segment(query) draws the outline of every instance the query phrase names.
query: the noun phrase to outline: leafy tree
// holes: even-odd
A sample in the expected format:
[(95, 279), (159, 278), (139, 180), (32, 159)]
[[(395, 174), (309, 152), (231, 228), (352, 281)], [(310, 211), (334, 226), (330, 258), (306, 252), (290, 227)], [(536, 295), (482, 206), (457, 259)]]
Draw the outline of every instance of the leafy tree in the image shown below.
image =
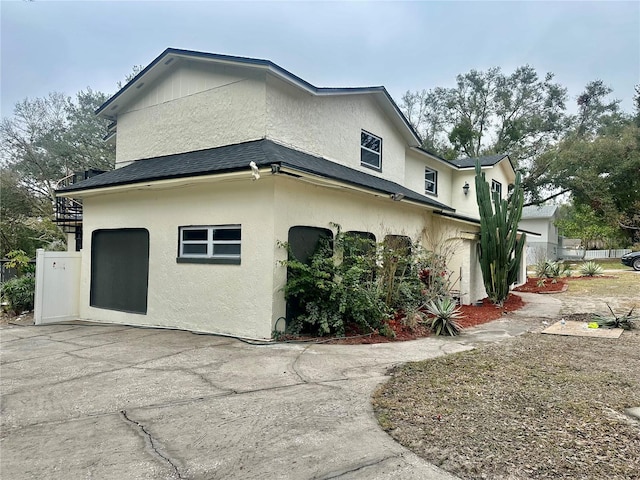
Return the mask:
[(64, 176), (64, 164), (60, 160), (58, 153), (66, 127), (66, 111), (70, 100), (62, 94), (52, 92), (48, 97), (31, 100), (26, 99), (16, 105), (13, 118), (4, 118), (0, 126), (3, 156), (2, 160), (5, 167), (17, 173), (20, 177), (21, 182), (34, 197), (49, 197), (53, 202), (55, 182)]
[(56, 185), (59, 180), (73, 172), (90, 168), (103, 169), (113, 168), (114, 148), (102, 141), (106, 128), (106, 121), (95, 116), (94, 110), (106, 100), (106, 95), (89, 89), (78, 93), (75, 102), (59, 93), (51, 93), (46, 98), (26, 99), (16, 105), (13, 117), (3, 119), (0, 125), (0, 133), (3, 150), (2, 162), (4, 166), (19, 175), (21, 184), (36, 198), (45, 198), (54, 203)]
[(582, 137), (596, 134), (603, 131), (607, 126), (618, 125), (625, 120), (620, 113), (619, 105), (621, 101), (616, 99), (612, 100), (607, 98), (613, 91), (611, 87), (606, 86), (601, 80), (596, 80), (587, 84), (583, 93), (577, 97), (578, 113), (574, 119), (575, 127), (575, 133), (578, 137)]
[(2, 239), (2, 253), (21, 248), (32, 256), (36, 249), (61, 240), (65, 237), (52, 221), (55, 190), (59, 181), (73, 172), (93, 168), (105, 171), (114, 167), (115, 147), (104, 142), (103, 137), (106, 132), (107, 122), (94, 114), (95, 110), (107, 99), (107, 95), (89, 89), (79, 92), (73, 100), (60, 93), (52, 93), (43, 98), (26, 99), (15, 105), (13, 117), (1, 119), (0, 128), (2, 181), (0, 234)]
[(634, 87), (634, 89), (635, 93), (633, 98), (634, 110), (634, 115), (633, 119), (636, 126), (640, 127), (640, 84)]
[(407, 117), (424, 139), (423, 147), (450, 159), (462, 156), (475, 157), (488, 154), (509, 152), (514, 159), (527, 160), (542, 152), (560, 136), (569, 121), (565, 113), (566, 89), (553, 81), (553, 75), (549, 73), (542, 80), (533, 67), (526, 65), (507, 75), (498, 68), (481, 71), (474, 70), (456, 77), (456, 86), (452, 88), (437, 88), (428, 91), (406, 92), (401, 101), (401, 108)]
[(536, 180), (537, 184), (550, 191), (556, 191), (569, 193), (575, 206), (586, 206), (598, 220), (593, 227), (606, 224), (616, 230), (621, 230), (631, 243), (640, 241), (640, 128), (630, 122), (615, 132), (598, 135), (593, 138), (570, 136), (536, 160), (536, 167), (540, 173)]
[(611, 244), (620, 230), (600, 218), (589, 205), (582, 204), (564, 206), (560, 212), (560, 218), (556, 223), (563, 236), (571, 238), (580, 238), (582, 246), (586, 249), (597, 246), (596, 242), (601, 241)]
[(0, 172), (0, 256), (4, 257), (9, 252), (15, 250), (24, 250), (28, 256), (33, 257), (36, 249), (44, 247), (52, 243), (63, 239), (63, 235), (51, 220), (52, 208), (51, 203), (38, 197), (34, 197), (21, 182), (19, 177), (14, 171), (1, 167)]
[(77, 93), (75, 102), (69, 104), (66, 112), (69, 126), (63, 139), (65, 146), (64, 154), (67, 161), (67, 165), (75, 171), (93, 168), (100, 170), (109, 170), (114, 167), (115, 155), (115, 147), (104, 142), (104, 137), (107, 131), (108, 121), (95, 115), (95, 111), (108, 99), (109, 95), (89, 89)]

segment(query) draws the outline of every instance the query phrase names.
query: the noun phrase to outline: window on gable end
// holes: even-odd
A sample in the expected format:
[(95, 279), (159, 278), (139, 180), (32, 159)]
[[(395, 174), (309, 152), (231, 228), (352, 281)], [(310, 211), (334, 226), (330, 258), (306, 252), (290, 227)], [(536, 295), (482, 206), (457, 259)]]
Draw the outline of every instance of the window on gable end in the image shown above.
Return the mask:
[(425, 166), (425, 193), (430, 194), (437, 195), (437, 174), (438, 172)]
[(361, 165), (366, 167), (375, 169), (381, 171), (382, 169), (381, 163), (382, 149), (382, 140), (383, 139), (363, 130), (361, 132)]

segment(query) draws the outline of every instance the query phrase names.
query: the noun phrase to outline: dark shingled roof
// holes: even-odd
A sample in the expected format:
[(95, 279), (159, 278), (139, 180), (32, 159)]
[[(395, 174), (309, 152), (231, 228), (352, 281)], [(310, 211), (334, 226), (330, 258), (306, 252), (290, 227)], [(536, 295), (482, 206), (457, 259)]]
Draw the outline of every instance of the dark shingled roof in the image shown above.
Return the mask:
[(466, 158), (454, 160), (451, 160), (451, 163), (460, 168), (464, 168), (475, 167), (476, 161), (480, 161), (480, 166), (492, 166), (509, 155), (503, 154), (496, 155), (486, 156), (474, 158)]
[(200, 176), (242, 170), (249, 172), (249, 164), (252, 160), (259, 167), (269, 166), (273, 163), (296, 170), (343, 182), (352, 185), (388, 194), (401, 193), (407, 199), (442, 210), (455, 211), (452, 208), (393, 182), (344, 166), (328, 160), (289, 148), (265, 139), (238, 144), (147, 159), (138, 160), (126, 166), (90, 178), (57, 191), (62, 194), (116, 186), (149, 182), (159, 180)]

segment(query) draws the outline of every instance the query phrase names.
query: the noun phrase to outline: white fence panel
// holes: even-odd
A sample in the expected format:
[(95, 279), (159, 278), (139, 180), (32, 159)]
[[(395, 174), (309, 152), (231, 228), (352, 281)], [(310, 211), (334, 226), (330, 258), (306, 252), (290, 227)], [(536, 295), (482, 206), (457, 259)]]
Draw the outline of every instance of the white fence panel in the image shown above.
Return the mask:
[(562, 248), (560, 255), (561, 258), (583, 258), (583, 254), (585, 260), (597, 259), (612, 258), (616, 259), (621, 258), (625, 254), (631, 252), (631, 249), (592, 250), (587, 250), (586, 252), (582, 249), (578, 249)]
[(81, 253), (77, 252), (49, 252), (39, 249), (36, 256), (36, 280), (34, 314), (34, 321), (35, 325), (75, 319), (79, 317), (79, 301)]

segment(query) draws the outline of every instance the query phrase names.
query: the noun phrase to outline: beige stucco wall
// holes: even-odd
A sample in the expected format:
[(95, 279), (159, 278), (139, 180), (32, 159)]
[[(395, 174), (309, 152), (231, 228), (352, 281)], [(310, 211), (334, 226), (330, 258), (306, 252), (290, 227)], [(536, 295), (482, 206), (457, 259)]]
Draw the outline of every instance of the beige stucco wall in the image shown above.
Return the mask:
[[(475, 178), (475, 170), (472, 168), (453, 171), (451, 193), (451, 206), (456, 209), (457, 213), (478, 218), (478, 210), (476, 197)], [(491, 185), (491, 180), (496, 180), (502, 184), (502, 198), (506, 198), (509, 184), (515, 183), (515, 176), (506, 158), (494, 166), (489, 168), (484, 168), (481, 170), (485, 173), (487, 182)], [(466, 181), (470, 187), (468, 195), (464, 195), (463, 187)]]
[[(286, 258), (286, 250), (277, 245), (277, 241), (287, 241), (290, 227), (298, 225), (330, 228), (333, 221), (346, 230), (370, 231), (381, 242), (387, 234), (408, 235), (430, 249), (440, 242), (456, 241), (449, 269), (454, 272), (453, 280), (462, 274), (462, 282), (459, 286), (464, 302), (472, 302), (484, 297), (484, 290), (477, 282), (478, 266), (471, 252), (474, 241), (462, 238), (467, 227), (434, 215), (426, 208), (336, 186), (328, 186), (280, 175), (267, 175), (255, 182), (243, 178), (169, 188), (143, 189), (127, 192), (85, 197), (85, 230), (80, 293), (80, 316), (85, 319), (114, 323), (167, 327), (234, 335), (252, 338), (269, 338), (278, 318), (285, 315), (285, 303), (282, 290), (286, 280), (286, 268), (278, 262)], [(89, 306), (91, 267), (91, 235), (96, 229), (145, 228), (150, 232), (148, 307), (146, 315), (97, 308)], [(242, 265), (186, 264), (176, 262), (179, 226), (240, 224), (242, 229)]]
[[(404, 180), (405, 141), (383, 112), (371, 94), (357, 94), (326, 96), (317, 96), (294, 87), (273, 76), (267, 76), (267, 137), (306, 152), (327, 158), (338, 163), (402, 184)], [(382, 173), (360, 165), (360, 135), (362, 129), (382, 138)]]
[[(271, 334), (271, 310), (274, 255), (273, 236), (273, 183), (268, 177), (257, 182), (248, 180), (187, 186), (174, 189), (137, 191), (84, 199), (85, 217), (85, 243), (81, 281), (80, 317), (93, 320), (117, 323), (160, 326), (237, 335), (254, 338), (269, 338)], [(96, 229), (126, 228), (148, 228), (150, 238), (148, 300), (147, 315), (141, 315), (89, 307), (91, 261), (90, 254), (91, 233)], [(194, 264), (177, 263), (178, 227), (186, 225), (216, 225), (221, 224), (240, 224), (242, 229), (242, 265)]]
[(117, 117), (116, 167), (121, 167), (133, 160), (215, 147), (264, 138), (266, 133), (266, 102), (265, 73), (251, 70), (226, 67), (206, 71), (187, 64), (149, 86), (149, 91)]
[[(312, 226), (333, 229), (331, 223), (338, 223), (344, 231), (354, 230), (372, 232), (378, 241), (382, 241), (387, 234), (406, 235), (422, 243), (424, 247), (433, 250), (436, 244), (446, 242), (452, 246), (448, 249), (453, 253), (448, 269), (453, 272), (452, 280), (457, 280), (461, 273), (465, 282), (463, 299), (467, 303), (477, 301), (485, 296), (484, 287), (475, 283), (471, 284), (470, 278), (475, 278), (479, 271), (479, 263), (469, 263), (469, 249), (460, 238), (462, 230), (468, 227), (433, 215), (429, 209), (400, 202), (394, 202), (385, 197), (374, 197), (361, 193), (338, 189), (330, 189), (309, 183), (294, 180), (283, 177), (279, 179), (275, 197), (276, 213), (274, 232), (277, 240), (286, 241), (290, 227), (295, 225)], [(285, 303), (280, 290), (286, 281), (286, 269), (278, 266), (274, 271), (273, 318), (285, 315)], [(275, 255), (277, 260), (286, 260), (286, 250), (278, 248)], [(454, 288), (462, 290), (458, 283)], [(313, 205), (323, 205), (315, 209)]]
[[(407, 149), (406, 153), (405, 174), (404, 185), (408, 188), (446, 205), (449, 205), (452, 199), (452, 189), (453, 169), (443, 163), (411, 150)], [(425, 193), (425, 167), (428, 167), (438, 172), (437, 196)]]

